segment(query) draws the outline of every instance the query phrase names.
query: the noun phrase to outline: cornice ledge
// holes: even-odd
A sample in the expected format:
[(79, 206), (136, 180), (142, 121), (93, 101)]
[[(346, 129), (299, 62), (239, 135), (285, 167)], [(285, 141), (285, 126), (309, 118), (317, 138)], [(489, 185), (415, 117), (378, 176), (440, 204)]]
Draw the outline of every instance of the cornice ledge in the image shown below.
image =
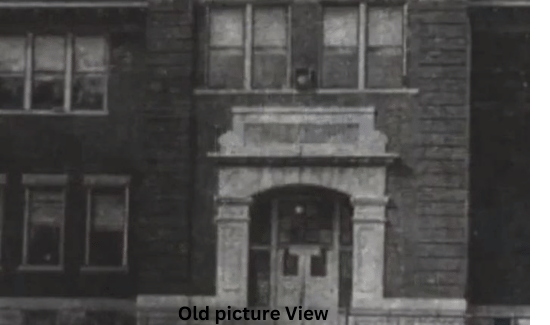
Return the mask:
[(351, 198), (351, 203), (355, 206), (387, 206), (387, 205), (389, 201), (389, 197), (385, 196), (355, 196)]

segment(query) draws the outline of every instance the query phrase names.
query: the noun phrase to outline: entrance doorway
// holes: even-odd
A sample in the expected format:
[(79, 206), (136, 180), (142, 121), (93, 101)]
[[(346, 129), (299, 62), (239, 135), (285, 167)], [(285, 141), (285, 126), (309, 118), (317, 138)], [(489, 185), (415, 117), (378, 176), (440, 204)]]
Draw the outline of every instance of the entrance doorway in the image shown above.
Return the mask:
[(249, 255), (248, 304), (253, 307), (281, 308), (298, 306), (317, 310), (328, 309), (331, 316), (336, 317), (338, 308), (349, 306), (351, 295), (352, 271), (352, 210), (348, 197), (338, 192), (322, 188), (305, 186), (279, 188), (255, 196), (250, 212), (250, 250)]

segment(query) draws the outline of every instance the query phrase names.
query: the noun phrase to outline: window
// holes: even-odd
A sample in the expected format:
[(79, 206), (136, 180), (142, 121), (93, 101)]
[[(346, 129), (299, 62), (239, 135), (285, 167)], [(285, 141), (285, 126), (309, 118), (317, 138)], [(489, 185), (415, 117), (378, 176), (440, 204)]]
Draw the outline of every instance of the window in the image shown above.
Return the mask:
[(65, 188), (67, 181), (67, 177), (63, 175), (23, 175), (23, 184), (25, 187), (25, 210), (23, 244), (23, 249), (22, 268), (28, 268), (51, 269), (61, 269), (64, 257), (65, 201)]
[(357, 6), (328, 6), (323, 9), (323, 43), (321, 73), (321, 87), (326, 88), (388, 88), (401, 87), (403, 82), (404, 68), (404, 7), (400, 6), (385, 7), (361, 5)]
[(46, 35), (29, 35), (25, 36), (0, 36), (0, 110), (15, 111), (52, 111), (56, 112), (87, 111), (104, 111), (106, 106), (108, 63), (108, 52), (106, 39), (102, 36)]
[(273, 88), (282, 88), (288, 85), (289, 66), (288, 35), (288, 10), (284, 7), (269, 7), (261, 6), (253, 8), (251, 4), (246, 6), (216, 7), (209, 8), (209, 30), (207, 80), (208, 86), (212, 88)]
[(86, 268), (122, 268), (127, 266), (128, 220), (129, 194), (129, 178), (121, 176), (114, 176), (101, 175), (97, 176), (86, 176), (84, 182), (86, 186), (87, 196), (87, 209), (85, 255), (84, 263)]

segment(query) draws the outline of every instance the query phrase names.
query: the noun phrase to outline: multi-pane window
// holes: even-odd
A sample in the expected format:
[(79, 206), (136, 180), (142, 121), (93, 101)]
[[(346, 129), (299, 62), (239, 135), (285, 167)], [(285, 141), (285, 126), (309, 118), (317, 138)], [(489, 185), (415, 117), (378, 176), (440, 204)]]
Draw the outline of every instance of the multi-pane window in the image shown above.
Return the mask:
[(361, 4), (357, 6), (326, 6), (323, 11), (323, 43), (321, 73), (321, 86), (325, 88), (393, 88), (402, 86), (404, 70), (404, 8), (400, 6), (383, 7)]
[(87, 209), (85, 255), (84, 262), (85, 267), (100, 268), (125, 267), (127, 263), (128, 221), (129, 179), (121, 176), (86, 176), (84, 181), (86, 186), (87, 198)]
[(207, 73), (207, 85), (212, 88), (246, 89), (255, 88), (282, 88), (288, 85), (288, 68), (289, 64), (288, 43), (288, 11), (287, 7), (255, 6), (249, 5), (244, 6), (214, 7), (209, 8), (208, 17), (209, 23)]
[(106, 109), (107, 93), (108, 58), (108, 48), (106, 38), (99, 36), (45, 35), (38, 35), (20, 36), (0, 36), (0, 109), (15, 111), (54, 111), (59, 112), (82, 111), (102, 111)]
[(42, 268), (62, 268), (64, 257), (65, 202), (67, 177), (63, 175), (23, 175), (23, 184), (25, 187), (25, 211), (24, 222), (22, 267), (26, 266)]

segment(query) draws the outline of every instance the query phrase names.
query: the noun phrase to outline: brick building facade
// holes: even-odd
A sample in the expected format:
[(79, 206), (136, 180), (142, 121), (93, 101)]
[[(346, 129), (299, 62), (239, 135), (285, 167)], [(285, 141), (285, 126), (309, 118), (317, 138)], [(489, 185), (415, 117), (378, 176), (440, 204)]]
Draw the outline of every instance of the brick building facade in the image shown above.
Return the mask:
[[(512, 1), (300, 1), (83, 0), (63, 1), (1, 1), (0, 15), (0, 306), (54, 311), (62, 307), (126, 309), (160, 307), (173, 309), (188, 305), (276, 307), (289, 302), (338, 310), (333, 321), (366, 323), (380, 321), (380, 314), (444, 315), (448, 320), (426, 318), (421, 324), (464, 323), (457, 315), (483, 313), (499, 319), (529, 312), (529, 205), (528, 201), (529, 5)], [(12, 324), (13, 310), (0, 320)]]

